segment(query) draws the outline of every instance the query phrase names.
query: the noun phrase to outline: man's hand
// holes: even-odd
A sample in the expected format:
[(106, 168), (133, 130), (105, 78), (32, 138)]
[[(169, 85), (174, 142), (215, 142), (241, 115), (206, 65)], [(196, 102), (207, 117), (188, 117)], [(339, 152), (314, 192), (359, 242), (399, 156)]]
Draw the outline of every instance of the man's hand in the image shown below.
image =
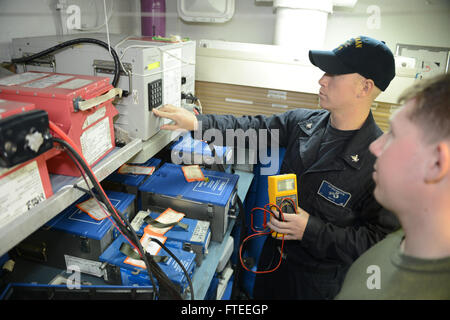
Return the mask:
[(184, 108), (178, 107), (169, 104), (165, 105), (158, 109), (153, 109), (153, 112), (156, 116), (166, 118), (173, 120), (176, 124), (166, 124), (161, 126), (161, 129), (174, 130), (182, 129), (186, 130), (191, 131), (197, 130), (198, 126), (198, 121), (194, 114)]
[(302, 240), (307, 223), (309, 218), (309, 214), (301, 208), (297, 208), (298, 214), (291, 214), (283, 213), (284, 221), (280, 221), (272, 216), (267, 225), (270, 229), (281, 234), (285, 234), (284, 240)]

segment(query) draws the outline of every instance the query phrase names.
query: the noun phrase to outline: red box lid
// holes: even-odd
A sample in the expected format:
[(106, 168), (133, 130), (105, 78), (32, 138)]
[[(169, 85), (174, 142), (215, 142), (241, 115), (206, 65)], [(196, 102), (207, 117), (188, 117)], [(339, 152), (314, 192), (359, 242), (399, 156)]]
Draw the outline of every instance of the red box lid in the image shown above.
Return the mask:
[(33, 103), (27, 102), (14, 101), (8, 100), (0, 99), (0, 119), (8, 117), (19, 113), (28, 111), (36, 109), (35, 105)]
[(111, 89), (110, 79), (107, 77), (80, 75), (57, 73), (52, 73), (33, 71), (12, 75), (0, 79), (0, 92), (8, 93), (10, 94), (14, 93), (19, 95), (28, 96), (49, 97), (58, 99), (71, 100), (77, 97), (84, 99), (88, 99), (99, 95)]

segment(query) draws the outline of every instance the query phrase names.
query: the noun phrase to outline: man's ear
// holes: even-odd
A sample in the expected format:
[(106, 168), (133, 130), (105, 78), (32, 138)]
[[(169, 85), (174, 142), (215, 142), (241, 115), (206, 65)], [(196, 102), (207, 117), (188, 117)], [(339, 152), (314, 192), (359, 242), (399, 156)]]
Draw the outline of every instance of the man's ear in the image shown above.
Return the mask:
[(447, 175), (450, 173), (450, 143), (443, 141), (434, 146), (431, 153), (430, 158), (430, 162), (426, 169), (425, 182), (428, 183), (436, 183), (440, 181)]
[(369, 79), (364, 79), (358, 96), (359, 97), (371, 96), (372, 95), (375, 88), (376, 88), (374, 83), (373, 80)]

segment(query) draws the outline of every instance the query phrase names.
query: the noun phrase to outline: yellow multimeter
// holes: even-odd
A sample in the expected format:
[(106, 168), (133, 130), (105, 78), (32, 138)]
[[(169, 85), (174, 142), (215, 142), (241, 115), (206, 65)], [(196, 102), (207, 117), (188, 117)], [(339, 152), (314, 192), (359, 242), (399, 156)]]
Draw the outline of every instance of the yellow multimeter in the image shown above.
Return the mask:
[[(268, 176), (268, 186), (269, 204), (275, 204), (281, 208), (283, 213), (296, 213), (298, 205), (297, 194), (297, 182), (295, 174), (281, 174), (283, 175)], [(271, 237), (278, 238), (282, 238), (283, 235), (273, 232)], [(278, 217), (280, 219), (282, 218)]]

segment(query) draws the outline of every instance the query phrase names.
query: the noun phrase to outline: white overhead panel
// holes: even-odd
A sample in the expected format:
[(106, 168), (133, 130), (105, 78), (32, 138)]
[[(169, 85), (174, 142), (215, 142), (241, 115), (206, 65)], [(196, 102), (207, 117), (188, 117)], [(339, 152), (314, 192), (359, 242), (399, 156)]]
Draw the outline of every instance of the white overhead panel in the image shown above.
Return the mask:
[(333, 5), (336, 6), (349, 7), (353, 8), (356, 4), (358, 0), (333, 0)]
[(333, 12), (333, 6), (346, 7), (352, 7), (356, 4), (357, 0), (274, 0), (273, 5), (276, 10), (276, 22), (274, 36), (274, 44), (290, 48), (296, 50), (322, 49), (325, 37), (327, 24), (328, 15)]
[(292, 48), (298, 50), (306, 50), (312, 48), (321, 49), (324, 41), (327, 23), (328, 14), (332, 12), (333, 5), (331, 0), (305, 1), (281, 0), (275, 0), (273, 4), (276, 9), (276, 21), (274, 37), (274, 44)]
[(177, 8), (178, 14), (182, 20), (190, 22), (222, 23), (226, 22), (230, 20), (234, 14), (235, 8), (235, 0), (178, 0), (177, 4)]

